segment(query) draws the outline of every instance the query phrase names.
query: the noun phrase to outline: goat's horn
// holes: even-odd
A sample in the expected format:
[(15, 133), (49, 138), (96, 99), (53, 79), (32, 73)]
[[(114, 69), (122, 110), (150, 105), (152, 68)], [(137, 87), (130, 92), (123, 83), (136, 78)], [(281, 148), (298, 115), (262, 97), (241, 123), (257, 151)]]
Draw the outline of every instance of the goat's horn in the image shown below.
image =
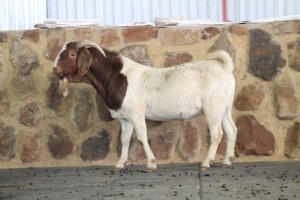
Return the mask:
[(77, 47), (78, 48), (80, 48), (86, 46), (91, 46), (96, 48), (97, 49), (106, 57), (106, 55), (104, 51), (100, 46), (93, 42), (86, 40), (80, 40), (79, 42), (78, 40)]

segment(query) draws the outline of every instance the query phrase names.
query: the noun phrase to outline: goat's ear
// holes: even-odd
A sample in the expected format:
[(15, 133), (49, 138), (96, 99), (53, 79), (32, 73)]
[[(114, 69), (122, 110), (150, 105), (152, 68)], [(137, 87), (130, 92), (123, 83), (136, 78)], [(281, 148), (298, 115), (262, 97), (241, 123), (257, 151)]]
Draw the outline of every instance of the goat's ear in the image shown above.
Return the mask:
[(90, 65), (91, 67), (92, 58), (87, 48), (85, 47), (84, 47), (80, 50), (77, 63), (78, 67), (78, 75), (81, 77), (85, 75), (89, 69)]

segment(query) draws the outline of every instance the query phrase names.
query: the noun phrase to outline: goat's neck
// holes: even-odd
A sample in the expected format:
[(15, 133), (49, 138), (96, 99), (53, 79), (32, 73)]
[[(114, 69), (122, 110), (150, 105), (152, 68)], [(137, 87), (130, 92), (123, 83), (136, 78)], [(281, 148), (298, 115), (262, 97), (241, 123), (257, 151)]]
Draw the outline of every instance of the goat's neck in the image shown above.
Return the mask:
[(108, 108), (114, 110), (118, 110), (121, 106), (126, 93), (127, 85), (127, 80), (125, 76), (118, 71), (114, 71), (113, 66), (108, 66), (105, 68), (100, 64), (96, 65), (92, 65), (85, 76), (88, 80), (86, 82), (92, 85), (97, 91), (104, 101)]
[(98, 80), (90, 70), (89, 69), (85, 76), (86, 80), (86, 83), (90, 84), (96, 89), (98, 93), (102, 98), (103, 99), (107, 98), (106, 97), (106, 92), (101, 81)]

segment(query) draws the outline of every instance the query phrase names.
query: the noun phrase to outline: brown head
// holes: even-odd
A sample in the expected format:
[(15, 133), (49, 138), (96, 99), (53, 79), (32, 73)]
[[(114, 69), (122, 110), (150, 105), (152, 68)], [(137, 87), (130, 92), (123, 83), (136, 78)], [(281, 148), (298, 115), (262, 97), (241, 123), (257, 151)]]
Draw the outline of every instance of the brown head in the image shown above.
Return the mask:
[(86, 40), (80, 40), (66, 43), (56, 58), (53, 64), (53, 73), (59, 77), (60, 81), (60, 88), (64, 96), (67, 96), (69, 89), (69, 83), (77, 83), (84, 82), (92, 85), (97, 91), (104, 101), (108, 108), (118, 110), (121, 106), (126, 93), (128, 83), (127, 78), (121, 71), (123, 67), (123, 62), (121, 56), (117, 53), (112, 51), (104, 50), (94, 43)]
[(88, 50), (89, 46), (98, 49), (106, 57), (104, 50), (94, 43), (86, 40), (81, 40), (79, 41), (75, 41), (66, 43), (62, 48), (60, 52), (57, 56), (53, 64), (53, 73), (59, 77), (60, 81), (60, 88), (62, 91), (64, 96), (68, 96), (69, 88), (68, 82), (74, 83), (83, 82), (82, 78), (87, 72), (91, 66), (92, 58)]

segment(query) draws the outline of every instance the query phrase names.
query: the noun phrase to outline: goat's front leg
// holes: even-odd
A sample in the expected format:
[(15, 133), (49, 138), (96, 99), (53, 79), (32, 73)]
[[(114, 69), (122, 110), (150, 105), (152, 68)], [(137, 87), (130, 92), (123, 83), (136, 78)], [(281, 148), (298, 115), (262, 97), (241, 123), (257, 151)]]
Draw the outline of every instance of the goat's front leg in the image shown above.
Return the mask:
[(121, 152), (121, 156), (118, 162), (115, 167), (115, 171), (120, 171), (125, 168), (124, 167), (124, 166), (128, 159), (128, 156), (130, 141), (133, 129), (133, 124), (125, 120), (120, 120), (122, 129), (121, 138), (122, 147)]
[(157, 168), (157, 166), (155, 162), (155, 158), (153, 153), (149, 145), (148, 140), (147, 133), (147, 129), (145, 119), (140, 118), (136, 118), (134, 121), (134, 126), (137, 136), (137, 138), (142, 144), (147, 157), (147, 172), (151, 172)]

